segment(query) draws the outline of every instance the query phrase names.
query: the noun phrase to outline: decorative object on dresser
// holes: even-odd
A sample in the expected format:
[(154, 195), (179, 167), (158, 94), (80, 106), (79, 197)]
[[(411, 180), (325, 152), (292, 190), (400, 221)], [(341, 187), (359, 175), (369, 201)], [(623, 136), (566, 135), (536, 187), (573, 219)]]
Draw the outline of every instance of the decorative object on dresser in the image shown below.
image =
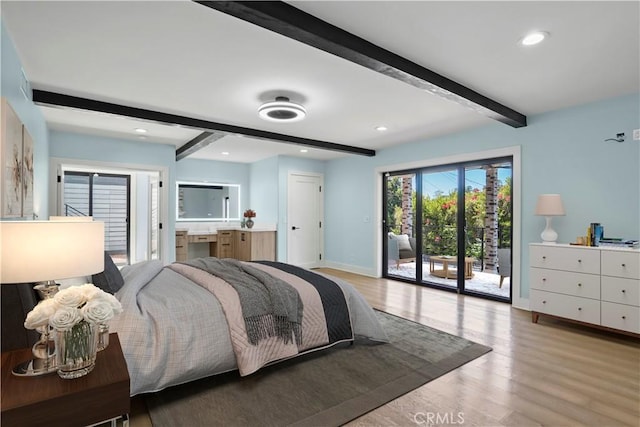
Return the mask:
[(635, 336), (640, 335), (640, 251), (636, 249), (628, 249), (585, 247), (562, 245), (550, 246), (542, 244), (530, 244), (530, 272), (532, 321), (537, 322), (541, 314), (573, 321), (604, 329), (608, 329)]
[(254, 225), (254, 222), (252, 218), (256, 217), (256, 213), (253, 209), (249, 209), (244, 212), (244, 218), (246, 218), (245, 224), (247, 228), (251, 229)]
[[(85, 221), (18, 221), (0, 222), (1, 248), (1, 274), (0, 281), (3, 285), (10, 284), (41, 282), (36, 288), (44, 298), (51, 297), (57, 292), (58, 286), (52, 279), (61, 279), (88, 275), (102, 271), (104, 267), (104, 222)], [(32, 323), (41, 333), (41, 339), (33, 347), (33, 359), (16, 366), (13, 371), (15, 375), (33, 376), (50, 373), (57, 370), (53, 358), (54, 348), (51, 344), (50, 328), (48, 323)]]
[(558, 236), (551, 226), (551, 221), (553, 216), (565, 216), (565, 211), (560, 194), (542, 194), (538, 196), (535, 212), (535, 215), (545, 216), (546, 224), (545, 228), (541, 234), (541, 236), (543, 243), (552, 244), (556, 242)]
[(60, 377), (66, 379), (78, 378), (91, 372), (95, 365), (99, 334), (102, 327), (107, 327), (110, 320), (122, 311), (121, 304), (113, 295), (103, 291), (92, 284), (85, 284), (81, 286), (71, 286), (56, 293), (54, 297), (43, 300), (28, 314), (24, 324), (27, 329), (48, 328), (53, 328), (55, 340), (55, 366)]

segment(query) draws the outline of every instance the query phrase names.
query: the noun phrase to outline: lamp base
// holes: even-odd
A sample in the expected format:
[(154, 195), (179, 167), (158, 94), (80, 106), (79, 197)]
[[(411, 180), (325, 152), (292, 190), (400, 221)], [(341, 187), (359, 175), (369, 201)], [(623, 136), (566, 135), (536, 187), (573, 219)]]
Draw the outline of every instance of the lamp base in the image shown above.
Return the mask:
[(544, 244), (556, 244), (557, 238), (558, 238), (558, 234), (552, 229), (551, 224), (551, 216), (547, 216), (545, 217), (546, 221), (546, 226), (542, 233), (541, 234), (541, 238)]

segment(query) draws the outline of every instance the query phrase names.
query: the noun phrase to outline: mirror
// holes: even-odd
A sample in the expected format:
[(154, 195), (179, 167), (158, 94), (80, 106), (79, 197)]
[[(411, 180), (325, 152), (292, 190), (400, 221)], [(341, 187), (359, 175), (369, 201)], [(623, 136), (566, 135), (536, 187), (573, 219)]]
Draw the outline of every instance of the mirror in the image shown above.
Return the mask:
[(234, 184), (200, 183), (192, 182), (177, 182), (177, 204), (176, 221), (221, 221), (240, 220), (240, 185)]

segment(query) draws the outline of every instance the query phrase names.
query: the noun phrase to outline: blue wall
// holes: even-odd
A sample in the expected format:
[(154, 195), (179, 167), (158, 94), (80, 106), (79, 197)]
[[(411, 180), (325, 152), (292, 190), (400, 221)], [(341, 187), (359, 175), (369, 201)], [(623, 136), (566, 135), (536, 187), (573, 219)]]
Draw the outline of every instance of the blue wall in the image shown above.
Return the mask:
[(28, 99), (24, 96), (20, 89), (22, 78), (22, 66), (13, 42), (6, 30), (4, 24), (0, 20), (1, 84), (1, 96), (6, 98), (28, 131), (34, 142), (34, 212), (42, 219), (47, 219), (49, 215), (48, 208), (48, 194), (49, 148), (47, 127), (42, 112)]
[[(593, 221), (604, 224), (606, 235), (640, 237), (640, 142), (632, 140), (632, 130), (640, 128), (640, 93), (590, 104), (529, 117), (529, 124), (526, 128), (514, 129), (498, 123), (470, 131), (403, 145), (395, 148), (379, 151), (377, 156), (370, 158), (353, 156), (327, 162), (325, 182), (326, 242), (326, 258), (329, 262), (352, 265), (356, 270), (374, 274), (377, 254), (372, 253), (375, 239), (381, 228), (366, 221), (375, 217), (375, 169), (384, 166), (520, 145), (522, 156), (522, 235), (521, 296), (528, 298), (528, 243), (540, 241), (540, 233), (544, 227), (544, 219), (533, 215), (537, 195), (543, 193), (560, 193), (563, 198), (567, 216), (554, 218), (554, 227), (559, 235), (559, 242), (574, 241), (576, 236), (585, 234), (586, 227)], [(623, 143), (603, 142), (623, 131), (628, 139)]]

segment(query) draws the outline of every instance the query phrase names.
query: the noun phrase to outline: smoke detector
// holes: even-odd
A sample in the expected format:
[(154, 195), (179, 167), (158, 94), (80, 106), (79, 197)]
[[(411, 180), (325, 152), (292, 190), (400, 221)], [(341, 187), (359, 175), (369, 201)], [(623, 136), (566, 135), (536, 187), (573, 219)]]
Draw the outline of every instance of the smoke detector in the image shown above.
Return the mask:
[(306, 110), (302, 105), (292, 102), (287, 97), (279, 96), (274, 101), (268, 102), (260, 106), (258, 110), (259, 115), (262, 119), (275, 122), (295, 122), (304, 119), (306, 115)]

